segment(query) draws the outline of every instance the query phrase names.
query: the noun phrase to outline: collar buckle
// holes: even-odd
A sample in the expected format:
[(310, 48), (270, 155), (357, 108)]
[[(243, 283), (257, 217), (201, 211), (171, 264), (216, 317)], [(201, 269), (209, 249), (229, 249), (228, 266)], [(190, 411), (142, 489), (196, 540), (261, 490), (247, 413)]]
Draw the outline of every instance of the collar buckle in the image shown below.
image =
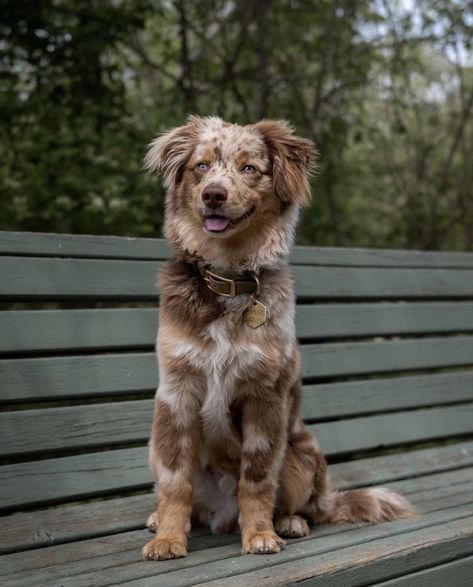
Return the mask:
[[(236, 289), (236, 285), (235, 280), (223, 277), (212, 272), (206, 269), (204, 273), (203, 278), (206, 283), (208, 288), (213, 292), (224, 297), (232, 298), (237, 295)], [(229, 293), (223, 293), (217, 286), (222, 284), (229, 285)]]

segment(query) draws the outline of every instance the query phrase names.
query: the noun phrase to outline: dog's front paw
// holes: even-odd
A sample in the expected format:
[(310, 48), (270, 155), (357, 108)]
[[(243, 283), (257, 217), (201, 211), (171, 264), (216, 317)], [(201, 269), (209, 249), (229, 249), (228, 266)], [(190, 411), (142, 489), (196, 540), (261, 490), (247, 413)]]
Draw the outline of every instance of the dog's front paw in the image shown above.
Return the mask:
[(243, 554), (266, 554), (279, 553), (284, 547), (285, 543), (274, 531), (269, 530), (265, 531), (253, 531), (243, 538), (243, 543), (242, 550)]
[(165, 560), (183, 557), (187, 555), (186, 545), (185, 542), (175, 538), (154, 538), (143, 547), (143, 556), (144, 560)]

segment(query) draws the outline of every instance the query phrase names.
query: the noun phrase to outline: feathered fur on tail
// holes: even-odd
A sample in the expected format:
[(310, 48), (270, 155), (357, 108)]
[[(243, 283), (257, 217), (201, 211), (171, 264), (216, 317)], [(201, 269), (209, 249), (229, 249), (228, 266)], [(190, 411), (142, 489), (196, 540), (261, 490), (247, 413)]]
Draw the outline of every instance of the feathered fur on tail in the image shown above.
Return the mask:
[(343, 491), (332, 491), (319, 502), (319, 506), (315, 521), (322, 523), (345, 522), (351, 523), (356, 522), (362, 522), (375, 523), (398, 520), (413, 517), (417, 514), (414, 508), (404, 497), (389, 489), (381, 487)]

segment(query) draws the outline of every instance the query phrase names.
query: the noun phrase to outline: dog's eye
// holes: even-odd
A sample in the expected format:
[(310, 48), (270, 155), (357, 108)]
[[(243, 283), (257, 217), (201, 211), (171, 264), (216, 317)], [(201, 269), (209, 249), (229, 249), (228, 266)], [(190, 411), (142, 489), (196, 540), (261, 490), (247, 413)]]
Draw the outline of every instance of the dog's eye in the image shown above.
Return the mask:
[(242, 170), (243, 173), (254, 173), (256, 170), (256, 168), (252, 165), (245, 165)]
[(209, 167), (208, 163), (204, 162), (198, 162), (196, 166), (199, 170), (203, 171), (207, 171), (209, 168)]

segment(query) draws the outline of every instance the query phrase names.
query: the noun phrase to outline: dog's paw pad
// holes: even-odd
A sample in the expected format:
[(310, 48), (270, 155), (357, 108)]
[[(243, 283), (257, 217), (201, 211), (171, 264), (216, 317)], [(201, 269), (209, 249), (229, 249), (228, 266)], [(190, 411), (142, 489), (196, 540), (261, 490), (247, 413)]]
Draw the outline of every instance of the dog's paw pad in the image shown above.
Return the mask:
[(155, 533), (157, 531), (158, 527), (158, 515), (157, 511), (153, 511), (148, 517), (146, 522), (146, 526), (150, 531)]
[(184, 543), (178, 540), (166, 538), (154, 538), (143, 547), (143, 556), (144, 560), (167, 560), (187, 556), (187, 551)]
[(281, 536), (288, 538), (296, 538), (305, 536), (309, 535), (309, 527), (307, 521), (300, 516), (294, 515), (292, 516), (284, 516), (276, 520), (275, 526), (277, 533)]
[(260, 532), (255, 532), (243, 541), (243, 554), (271, 554), (280, 552), (284, 547), (285, 543), (274, 531), (258, 531)]

